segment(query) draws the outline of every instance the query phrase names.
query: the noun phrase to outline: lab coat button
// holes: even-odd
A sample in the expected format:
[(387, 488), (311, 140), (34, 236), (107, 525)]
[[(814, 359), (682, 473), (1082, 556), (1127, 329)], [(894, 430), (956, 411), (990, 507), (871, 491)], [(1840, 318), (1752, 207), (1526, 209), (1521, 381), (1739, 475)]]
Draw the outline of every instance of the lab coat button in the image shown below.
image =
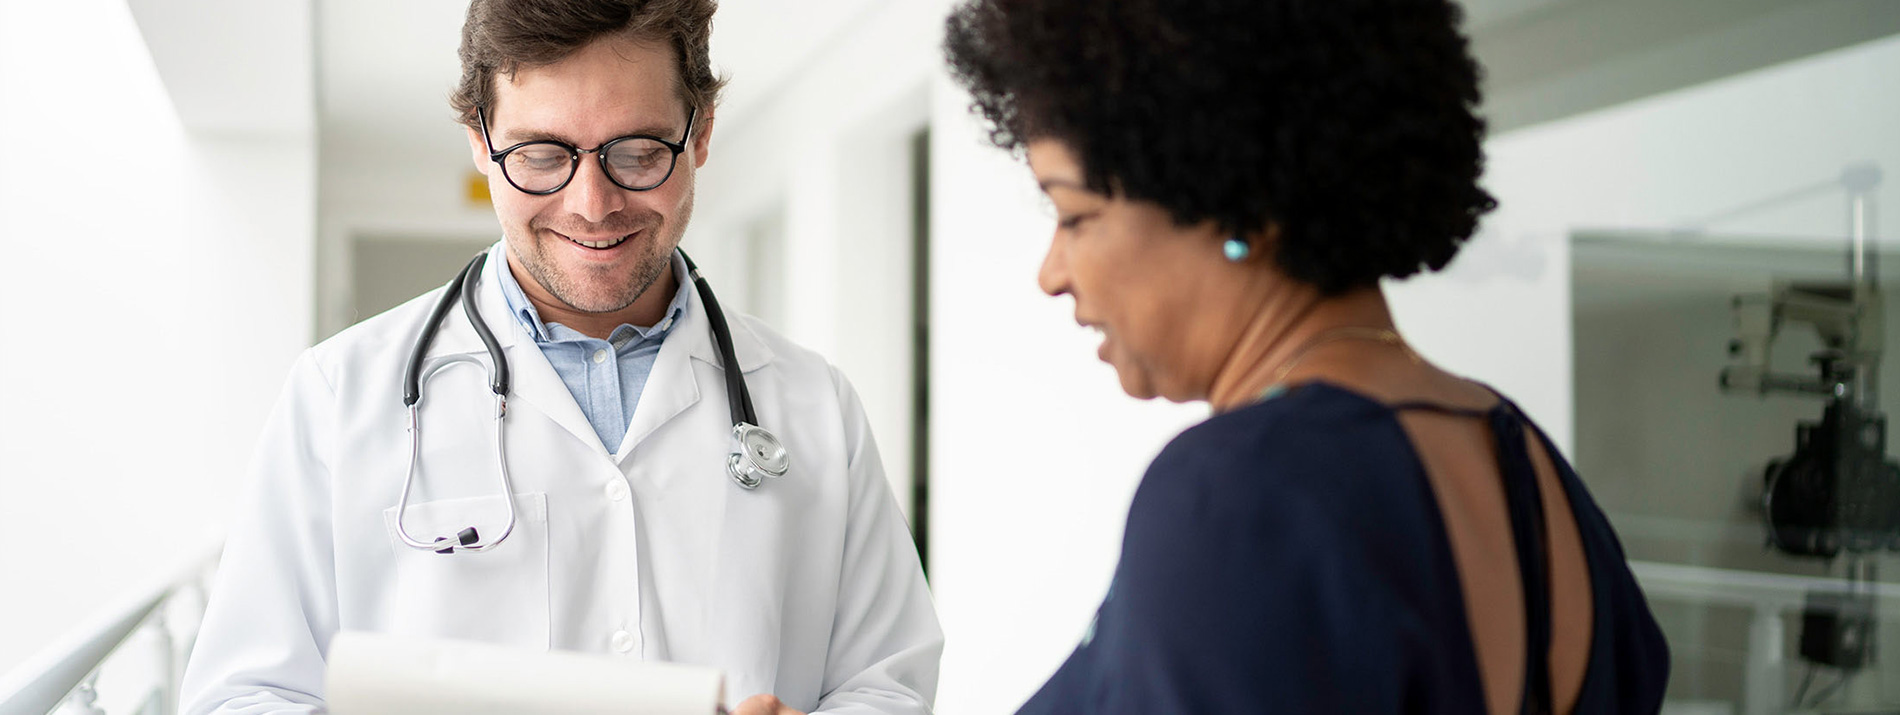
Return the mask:
[(621, 501), (625, 499), (629, 496), (629, 489), (625, 482), (617, 479), (608, 483), (605, 490), (607, 497), (613, 501)]
[(608, 356), (606, 349), (600, 349), (595, 352), (592, 357), (592, 361), (597, 364), (604, 363)]
[(611, 637), (611, 646), (615, 652), (623, 654), (629, 653), (633, 650), (635, 643), (634, 636), (626, 630), (621, 630), (613, 633)]

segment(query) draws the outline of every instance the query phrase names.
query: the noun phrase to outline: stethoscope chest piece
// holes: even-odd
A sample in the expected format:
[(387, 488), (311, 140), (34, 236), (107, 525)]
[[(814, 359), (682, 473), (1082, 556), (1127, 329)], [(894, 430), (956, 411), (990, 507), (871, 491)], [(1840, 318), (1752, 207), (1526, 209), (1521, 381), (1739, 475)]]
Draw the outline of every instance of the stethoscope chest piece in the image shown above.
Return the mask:
[(746, 489), (756, 489), (764, 479), (782, 477), (789, 470), (789, 455), (780, 440), (768, 430), (753, 424), (742, 422), (733, 426), (733, 436), (736, 443), (734, 452), (729, 455), (727, 466), (729, 474), (737, 484)]
[[(478, 255), (449, 283), (417, 336), (403, 373), (403, 404), (409, 415), (410, 449), (408, 468), (396, 508), (396, 530), (401, 540), (412, 548), (444, 554), (487, 551), (511, 535), (517, 519), (505, 447), (506, 399), (510, 391), (510, 371), (504, 350), (483, 320), (476, 304), (476, 285), (486, 260), (487, 252)], [(422, 386), (437, 372), (450, 365), (464, 363), (482, 366), (481, 360), (470, 355), (453, 355), (428, 361), (428, 351), (448, 311), (458, 301), (489, 355), (489, 387), (494, 396), (495, 449), (498, 466), (498, 488), (508, 517), (499, 534), (485, 541), (473, 526), (462, 528), (453, 537), (441, 536), (429, 541), (411, 534), (404, 524), (411, 491), (420, 471)], [(775, 435), (756, 424), (757, 417), (733, 347), (730, 330), (714, 294), (689, 257), (681, 250), (680, 257), (703, 302), (725, 375), (729, 410), (733, 425), (731, 450), (726, 465), (729, 476), (746, 490), (756, 489), (764, 479), (782, 477), (789, 469), (788, 451)]]

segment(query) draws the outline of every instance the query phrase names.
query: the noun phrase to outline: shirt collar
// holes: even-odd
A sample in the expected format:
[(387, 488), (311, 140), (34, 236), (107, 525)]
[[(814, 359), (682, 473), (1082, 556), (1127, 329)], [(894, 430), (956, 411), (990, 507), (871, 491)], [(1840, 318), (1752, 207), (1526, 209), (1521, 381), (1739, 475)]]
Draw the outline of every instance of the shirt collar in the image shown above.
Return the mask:
[[(558, 323), (548, 324), (542, 321), (536, 309), (516, 280), (506, 260), (506, 250), (504, 245), (499, 252), (503, 269), (498, 272), (502, 292), (511, 313), (537, 344), (574, 339), (584, 336)], [(679, 285), (665, 315), (656, 325), (643, 327), (624, 323), (614, 329), (610, 335), (610, 341), (617, 349), (639, 340), (663, 339), (687, 308), (691, 289), (690, 278), (682, 258), (676, 250), (671, 257), (672, 268)], [(559, 329), (560, 336), (550, 325)]]

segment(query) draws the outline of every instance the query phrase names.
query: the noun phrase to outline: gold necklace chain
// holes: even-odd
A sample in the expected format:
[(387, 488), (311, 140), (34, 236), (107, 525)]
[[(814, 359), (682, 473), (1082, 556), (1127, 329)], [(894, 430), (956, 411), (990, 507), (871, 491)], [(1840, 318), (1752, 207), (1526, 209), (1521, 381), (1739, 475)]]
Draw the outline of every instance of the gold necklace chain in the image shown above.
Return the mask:
[(1403, 349), (1410, 360), (1417, 365), (1420, 361), (1419, 356), (1405, 342), (1399, 334), (1390, 329), (1355, 326), (1343, 326), (1322, 331), (1299, 346), (1290, 358), (1277, 369), (1267, 391), (1270, 391), (1281, 384), (1286, 376), (1313, 350), (1328, 343), (1351, 339), (1370, 340), (1398, 346)]

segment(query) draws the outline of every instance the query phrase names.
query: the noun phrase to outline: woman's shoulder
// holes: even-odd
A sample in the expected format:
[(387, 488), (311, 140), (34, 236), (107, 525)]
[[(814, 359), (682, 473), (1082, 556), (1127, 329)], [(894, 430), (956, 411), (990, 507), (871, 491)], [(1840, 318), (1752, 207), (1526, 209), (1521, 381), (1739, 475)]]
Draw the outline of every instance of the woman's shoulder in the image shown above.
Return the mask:
[(1281, 445), (1317, 439), (1328, 441), (1356, 438), (1355, 428), (1374, 424), (1390, 412), (1381, 404), (1355, 392), (1325, 383), (1313, 382), (1275, 391), (1253, 404), (1216, 415), (1185, 430), (1170, 443), (1169, 450), (1201, 450), (1211, 447), (1232, 447), (1240, 444)]
[(1215, 416), (1183, 432), (1152, 462), (1130, 507), (1129, 533), (1141, 529), (1226, 540), (1235, 538), (1264, 549), (1297, 542), (1302, 548), (1324, 552), (1322, 559), (1368, 559), (1384, 564), (1395, 553), (1413, 553), (1415, 567), (1437, 563), (1430, 550), (1440, 525), (1429, 484), (1404, 432), (1392, 412), (1381, 403), (1339, 388), (1311, 383), (1257, 404)]
[(1263, 691), (1288, 712), (1397, 712), (1409, 698), (1424, 698), (1433, 712), (1471, 711), (1468, 688), (1417, 688), (1423, 684), (1474, 681), (1469, 657), (1435, 657), (1464, 643), (1459, 608), (1448, 554), (1432, 536), (1434, 512), (1414, 462), (1391, 450), (1393, 418), (1375, 403), (1325, 390), (1300, 389), (1253, 406), (1214, 417), (1180, 435), (1152, 465), (1131, 507), (1114, 587), (1104, 607), (1094, 664), (1104, 694), (1137, 710), (1218, 710), (1222, 707), (1185, 708), (1165, 696), (1187, 692), (1236, 712), (1257, 708)]
[(1416, 476), (1417, 461), (1405, 434), (1388, 407), (1356, 393), (1322, 383), (1309, 383), (1243, 408), (1216, 415), (1182, 432), (1163, 449), (1149, 468), (1151, 480), (1187, 489), (1217, 491), (1227, 495), (1269, 492), (1280, 498), (1299, 493), (1318, 498), (1366, 496), (1364, 488), (1382, 492), (1376, 482)]

